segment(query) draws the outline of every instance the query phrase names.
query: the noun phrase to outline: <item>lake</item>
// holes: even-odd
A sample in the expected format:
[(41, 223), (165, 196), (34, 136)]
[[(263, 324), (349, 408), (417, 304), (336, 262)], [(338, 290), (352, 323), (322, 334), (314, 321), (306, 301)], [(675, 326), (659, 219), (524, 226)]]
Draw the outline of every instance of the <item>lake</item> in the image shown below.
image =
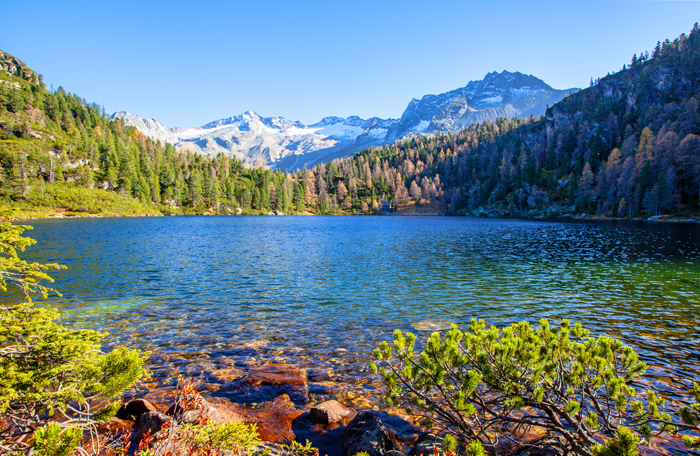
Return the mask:
[(110, 332), (109, 344), (125, 344), (153, 351), (149, 364), (154, 379), (146, 384), (155, 397), (172, 389), (176, 372), (198, 377), (206, 394), (226, 395), (231, 379), (252, 366), (274, 361), (308, 368), (312, 403), (331, 398), (360, 407), (380, 404), (378, 379), (366, 371), (374, 346), (391, 338), (393, 329), (411, 330), (423, 338), (454, 323), (466, 326), (474, 316), (499, 326), (523, 320), (535, 323), (541, 318), (579, 322), (595, 334), (606, 333), (630, 344), (651, 367), (647, 376), (670, 397), (677, 397), (678, 388), (699, 377), (700, 299), (700, 226), (695, 224), (627, 222), (563, 222), (434, 217), (183, 217), (47, 220), (27, 222), (36, 228), (26, 234), (40, 241), (24, 255), (34, 261), (63, 263), (69, 269), (52, 273), (63, 296), (50, 301), (61, 310), (66, 325), (102, 329)]

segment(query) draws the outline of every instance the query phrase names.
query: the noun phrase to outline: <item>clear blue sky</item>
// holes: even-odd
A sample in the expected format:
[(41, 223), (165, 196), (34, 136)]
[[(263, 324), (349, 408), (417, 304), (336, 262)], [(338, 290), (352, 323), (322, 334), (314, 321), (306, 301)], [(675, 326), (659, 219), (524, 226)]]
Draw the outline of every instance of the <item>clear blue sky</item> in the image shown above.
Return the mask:
[(653, 49), (656, 42), (688, 32), (700, 18), (700, 1), (504, 1), (340, 1), (210, 1), (0, 0), (0, 49), (13, 54), (45, 77), (45, 81), (104, 106), (107, 112), (124, 110), (163, 122), (166, 126), (196, 126), (251, 110), (265, 116), (280, 116), (312, 124), (324, 116), (399, 117), (411, 98), (459, 88), (491, 71), (507, 70), (533, 74), (558, 89), (588, 86), (591, 77), (600, 77), (630, 61), (632, 54)]

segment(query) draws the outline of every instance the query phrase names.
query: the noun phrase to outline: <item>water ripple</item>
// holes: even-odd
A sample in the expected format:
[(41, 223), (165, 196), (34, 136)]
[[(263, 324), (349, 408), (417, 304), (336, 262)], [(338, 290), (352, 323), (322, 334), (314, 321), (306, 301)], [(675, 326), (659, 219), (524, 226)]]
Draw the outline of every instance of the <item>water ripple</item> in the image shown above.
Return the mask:
[[(679, 395), (678, 387), (698, 378), (700, 327), (700, 229), (697, 225), (618, 222), (552, 222), (458, 218), (360, 217), (182, 217), (164, 218), (49, 220), (31, 222), (36, 229), (28, 234), (40, 242), (27, 252), (31, 260), (58, 262), (70, 268), (53, 274), (63, 298), (51, 302), (63, 311), (65, 324), (75, 327), (96, 327), (110, 332), (110, 344), (124, 343), (155, 351), (150, 364), (160, 385), (171, 384), (174, 372), (202, 372), (233, 365), (242, 368), (267, 361), (293, 362), (318, 373), (330, 369), (360, 392), (376, 396), (376, 388), (364, 372), (373, 347), (398, 328), (425, 335), (454, 323), (466, 325), (474, 316), (500, 326), (522, 320), (570, 318), (597, 333), (608, 333), (633, 346), (650, 366), (649, 378), (670, 395)], [(208, 387), (215, 391), (218, 380), (208, 377)]]

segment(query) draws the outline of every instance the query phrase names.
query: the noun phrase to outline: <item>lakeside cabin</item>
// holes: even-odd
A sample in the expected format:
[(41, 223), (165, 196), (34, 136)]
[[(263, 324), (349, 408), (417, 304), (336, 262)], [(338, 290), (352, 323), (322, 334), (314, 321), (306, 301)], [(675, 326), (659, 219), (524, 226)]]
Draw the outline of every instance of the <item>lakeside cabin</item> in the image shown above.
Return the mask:
[(388, 214), (395, 211), (393, 207), (391, 202), (382, 202), (381, 205), (381, 214)]

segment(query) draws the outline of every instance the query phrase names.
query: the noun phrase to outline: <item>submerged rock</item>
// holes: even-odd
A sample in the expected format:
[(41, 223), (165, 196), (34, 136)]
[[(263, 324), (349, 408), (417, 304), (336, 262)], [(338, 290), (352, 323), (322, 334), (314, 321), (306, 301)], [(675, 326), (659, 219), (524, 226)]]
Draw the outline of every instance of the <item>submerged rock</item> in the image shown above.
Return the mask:
[(308, 402), (308, 383), (306, 370), (291, 365), (277, 364), (268, 364), (252, 368), (245, 377), (231, 385), (231, 389), (235, 390), (236, 401), (245, 402), (261, 402), (285, 394), (289, 396), (294, 403), (302, 405)]
[(307, 385), (307, 374), (305, 370), (292, 365), (276, 364), (268, 364), (251, 369), (246, 379), (246, 383), (252, 386), (269, 385)]
[(365, 411), (360, 413), (349, 423), (344, 432), (342, 441), (343, 451), (345, 456), (353, 456), (359, 452), (365, 451), (371, 456), (383, 456), (389, 451), (394, 449), (393, 443), (390, 438), (388, 430), (382, 423), (380, 419), (371, 411)]

